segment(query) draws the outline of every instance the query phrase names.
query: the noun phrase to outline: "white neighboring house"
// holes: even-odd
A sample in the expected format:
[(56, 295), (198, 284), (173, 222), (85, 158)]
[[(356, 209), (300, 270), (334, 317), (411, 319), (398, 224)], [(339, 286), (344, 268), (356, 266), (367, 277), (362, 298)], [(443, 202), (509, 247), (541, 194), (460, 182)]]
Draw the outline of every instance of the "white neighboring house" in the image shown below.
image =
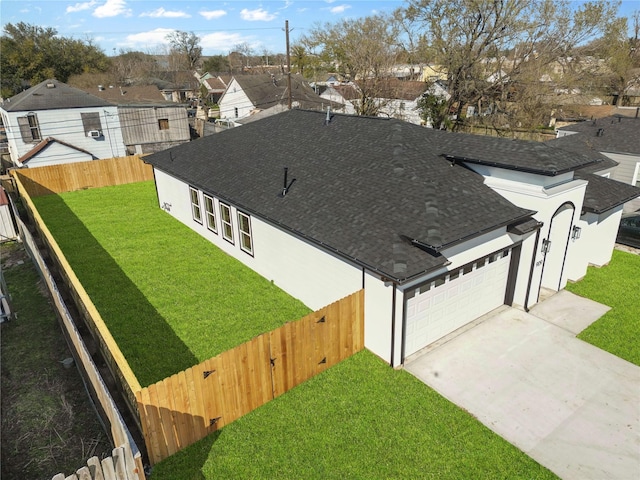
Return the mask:
[(17, 167), (33, 167), (125, 156), (126, 151), (116, 105), (80, 90), (53, 79), (48, 79), (4, 101), (0, 110), (6, 130), (8, 148), (12, 163)]
[[(220, 120), (229, 120), (243, 119), (257, 113), (278, 105), (287, 105), (289, 97), (287, 75), (258, 74), (260, 75), (242, 75), (234, 76), (219, 100)], [(293, 107), (314, 110), (325, 110), (330, 103), (315, 93), (301, 75), (291, 75), (291, 94)], [(330, 107), (335, 110), (335, 106)]]
[[(557, 138), (547, 142), (558, 147), (584, 154), (592, 154), (597, 151), (618, 165), (601, 172), (595, 172), (623, 183), (640, 187), (640, 118), (615, 115), (595, 120), (582, 122), (562, 127), (557, 130)], [(640, 210), (640, 199), (634, 199), (624, 205), (624, 212), (632, 212)]]
[(602, 159), (573, 153), (542, 143), (437, 131), (394, 119), (355, 116), (299, 110), (292, 110), (146, 157), (153, 167), (159, 203), (168, 213), (311, 308), (319, 308), (363, 288), (365, 293), (365, 346), (395, 367), (404, 363), (407, 357), (481, 316), (505, 304), (527, 309), (537, 303), (542, 289), (558, 290), (585, 275), (588, 264), (603, 265), (610, 260), (624, 202), (640, 195), (640, 189), (588, 173), (577, 175), (584, 168), (598, 169)]
[(360, 98), (360, 94), (357, 87), (352, 83), (347, 83), (343, 84), (337, 83), (329, 84), (324, 89), (320, 95), (320, 97), (332, 103), (342, 105), (341, 112), (347, 114), (356, 114), (356, 110), (352, 101), (356, 100)]

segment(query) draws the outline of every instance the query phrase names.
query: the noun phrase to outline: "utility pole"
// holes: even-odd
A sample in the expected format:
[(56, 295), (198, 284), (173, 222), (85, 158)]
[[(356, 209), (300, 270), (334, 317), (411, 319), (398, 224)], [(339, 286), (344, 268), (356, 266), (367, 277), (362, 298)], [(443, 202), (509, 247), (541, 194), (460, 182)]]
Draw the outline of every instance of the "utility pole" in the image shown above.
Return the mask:
[(288, 109), (290, 110), (292, 107), (292, 98), (291, 75), (290, 51), (289, 40), (289, 27), (288, 20), (285, 20), (286, 45), (287, 74), (287, 79), (288, 101)]

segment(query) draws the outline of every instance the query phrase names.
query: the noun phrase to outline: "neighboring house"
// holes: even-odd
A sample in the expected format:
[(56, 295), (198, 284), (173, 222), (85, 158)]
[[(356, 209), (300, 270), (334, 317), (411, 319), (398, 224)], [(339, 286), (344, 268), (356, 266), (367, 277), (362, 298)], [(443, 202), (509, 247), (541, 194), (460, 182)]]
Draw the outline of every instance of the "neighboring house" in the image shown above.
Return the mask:
[(431, 88), (428, 83), (420, 81), (403, 81), (394, 79), (390, 79), (385, 84), (380, 98), (375, 100), (381, 105), (379, 116), (387, 116), (419, 125), (423, 122), (421, 118), (420, 113), (417, 109), (417, 102), (421, 96)]
[[(563, 127), (557, 130), (557, 138), (547, 142), (558, 147), (581, 153), (598, 152), (618, 163), (618, 166), (603, 174), (617, 181), (640, 187), (640, 117), (611, 116), (591, 121), (586, 121)], [(635, 199), (625, 204), (624, 211), (633, 211), (640, 210), (640, 199)]]
[[(241, 119), (279, 104), (287, 105), (289, 93), (287, 87), (288, 82), (286, 75), (259, 74), (261, 75), (238, 75), (233, 77), (219, 101), (220, 113), (220, 119)], [(301, 108), (315, 110), (325, 110), (330, 103), (316, 94), (314, 90), (308, 85), (301, 75), (291, 75), (291, 87), (292, 105)]]
[(352, 102), (360, 99), (361, 95), (357, 87), (352, 83), (339, 84), (338, 82), (333, 84), (329, 84), (320, 95), (320, 97), (328, 101), (343, 106), (340, 110), (342, 113), (349, 114), (355, 114), (356, 112), (354, 105)]
[(588, 174), (578, 179), (575, 170), (596, 166), (600, 160), (540, 143), (431, 130), (394, 119), (340, 115), (294, 109), (146, 157), (154, 172), (159, 204), (164, 210), (314, 310), (359, 290), (365, 290), (365, 346), (395, 367), (426, 346), (505, 303), (527, 309), (538, 301), (541, 289), (557, 290), (585, 275), (588, 264), (602, 265), (610, 261), (623, 203), (640, 194), (640, 189)]
[(207, 90), (207, 98), (203, 100), (209, 103), (218, 104), (219, 101), (227, 86), (231, 79), (231, 77), (214, 76), (208, 73), (198, 78), (200, 82)]
[(155, 85), (110, 87), (99, 86), (93, 94), (116, 105), (127, 154), (145, 154), (160, 151), (190, 141), (191, 135), (187, 111), (184, 106), (165, 100), (159, 89)]
[(4, 101), (0, 108), (0, 112), (6, 130), (8, 150), (13, 165), (19, 167), (30, 167), (124, 156), (126, 153), (116, 105), (112, 103), (53, 79), (48, 79)]
[(445, 67), (438, 65), (426, 65), (422, 67), (422, 76), (421, 80), (425, 82), (443, 81), (447, 81), (448, 73)]

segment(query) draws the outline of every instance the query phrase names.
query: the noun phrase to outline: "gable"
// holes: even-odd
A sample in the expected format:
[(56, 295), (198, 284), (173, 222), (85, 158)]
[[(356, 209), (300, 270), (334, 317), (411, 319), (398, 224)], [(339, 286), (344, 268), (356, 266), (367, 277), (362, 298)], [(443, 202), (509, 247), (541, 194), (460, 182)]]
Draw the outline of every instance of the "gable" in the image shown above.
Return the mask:
[(90, 152), (54, 138), (48, 137), (37, 144), (34, 148), (18, 159), (18, 164), (26, 165), (30, 167), (57, 164), (92, 160), (96, 158)]

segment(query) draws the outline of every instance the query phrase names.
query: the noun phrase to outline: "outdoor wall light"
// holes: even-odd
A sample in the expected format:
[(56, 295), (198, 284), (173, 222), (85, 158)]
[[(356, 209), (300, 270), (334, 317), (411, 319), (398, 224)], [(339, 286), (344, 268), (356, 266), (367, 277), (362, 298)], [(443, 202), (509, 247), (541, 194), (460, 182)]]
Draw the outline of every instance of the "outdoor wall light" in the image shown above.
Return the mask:
[(542, 242), (541, 248), (541, 252), (545, 254), (549, 253), (550, 249), (551, 241), (547, 239), (543, 239)]
[(574, 225), (572, 228), (572, 233), (571, 238), (574, 240), (576, 240), (580, 238), (581, 234), (581, 227)]

